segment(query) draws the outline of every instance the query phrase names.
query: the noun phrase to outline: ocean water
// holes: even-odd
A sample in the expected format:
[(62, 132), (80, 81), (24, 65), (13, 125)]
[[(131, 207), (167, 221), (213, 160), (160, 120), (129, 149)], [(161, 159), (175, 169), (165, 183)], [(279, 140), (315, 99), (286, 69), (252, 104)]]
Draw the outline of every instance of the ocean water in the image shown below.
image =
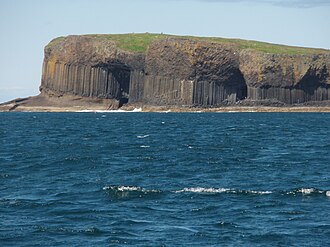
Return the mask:
[(330, 246), (330, 114), (322, 113), (0, 113), (0, 246)]

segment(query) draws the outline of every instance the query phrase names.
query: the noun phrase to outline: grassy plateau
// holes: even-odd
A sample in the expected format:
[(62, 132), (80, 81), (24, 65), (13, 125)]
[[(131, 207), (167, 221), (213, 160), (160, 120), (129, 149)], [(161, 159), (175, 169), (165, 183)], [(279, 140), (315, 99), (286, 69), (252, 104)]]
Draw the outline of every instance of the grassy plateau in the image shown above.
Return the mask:
[[(314, 48), (310, 48), (291, 46), (282, 45), (256, 41), (250, 40), (210, 37), (183, 36), (171, 35), (166, 34), (144, 33), (131, 33), (129, 34), (94, 34), (84, 35), (82, 36), (90, 37), (98, 39), (104, 39), (109, 40), (115, 42), (117, 46), (121, 49), (132, 52), (139, 53), (144, 53), (152, 42), (162, 39), (169, 38), (179, 38), (195, 40), (204, 41), (215, 43), (230, 44), (240, 49), (250, 49), (265, 53), (278, 54), (298, 55), (313, 54), (330, 54), (330, 50)], [(66, 38), (64, 37), (59, 37), (51, 41), (50, 45), (60, 42)]]

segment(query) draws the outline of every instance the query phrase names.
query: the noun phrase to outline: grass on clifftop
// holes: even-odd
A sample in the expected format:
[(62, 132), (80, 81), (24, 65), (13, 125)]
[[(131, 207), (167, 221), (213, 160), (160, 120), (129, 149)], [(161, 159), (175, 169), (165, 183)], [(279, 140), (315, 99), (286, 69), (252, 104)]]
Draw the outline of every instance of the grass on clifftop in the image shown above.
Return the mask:
[(213, 38), (200, 38), (203, 39), (208, 40), (217, 43), (228, 43), (236, 45), (241, 49), (250, 49), (255, 50), (261, 52), (273, 54), (280, 54), (297, 55), (320, 54), (330, 54), (330, 50), (314, 48), (310, 48), (291, 46), (275, 44), (257, 41), (249, 40), (235, 39), (215, 38), (211, 37)]
[(117, 43), (118, 47), (124, 50), (126, 50), (134, 52), (145, 52), (150, 44), (154, 41), (167, 37), (168, 37), (168, 35), (156, 34), (145, 33), (143, 34), (123, 34), (109, 35), (108, 38), (115, 41)]
[[(179, 36), (173, 35), (162, 34), (144, 33), (132, 33), (128, 34), (103, 34), (85, 35), (94, 38), (101, 38), (111, 40), (115, 42), (119, 48), (124, 50), (139, 53), (144, 53), (152, 42), (158, 40), (170, 37), (175, 38), (182, 38), (213, 42), (216, 43), (231, 44), (241, 49), (251, 49), (262, 52), (266, 53), (277, 54), (300, 55), (309, 54), (330, 54), (330, 50), (323, 49), (309, 48), (289, 46), (256, 41), (237, 39), (232, 39), (212, 37)], [(64, 37), (60, 37), (52, 41), (61, 41)]]

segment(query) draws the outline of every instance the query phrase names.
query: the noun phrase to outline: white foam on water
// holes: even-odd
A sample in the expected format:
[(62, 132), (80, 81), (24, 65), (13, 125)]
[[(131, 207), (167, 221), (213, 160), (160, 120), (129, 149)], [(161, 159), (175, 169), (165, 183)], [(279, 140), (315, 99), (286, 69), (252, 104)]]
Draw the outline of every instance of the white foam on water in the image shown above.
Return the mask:
[(144, 138), (149, 137), (149, 135), (138, 135), (137, 138)]
[(326, 196), (330, 197), (330, 191), (326, 191)]
[(297, 191), (300, 193), (305, 194), (310, 194), (314, 192), (316, 190), (312, 188), (303, 188)]
[(126, 186), (123, 185), (119, 186), (105, 186), (104, 185), (103, 190), (115, 190), (121, 192), (161, 192), (158, 190), (149, 190), (141, 187), (135, 186)]
[(140, 187), (130, 186), (107, 186), (103, 187), (103, 190), (114, 190), (114, 189), (118, 191), (140, 191), (144, 190)]
[(186, 192), (199, 193), (222, 193), (228, 191), (230, 191), (230, 189), (220, 188), (206, 188), (200, 187), (196, 187), (194, 188), (183, 188), (185, 189), (175, 191), (175, 193), (182, 193)]
[(131, 186), (120, 186), (116, 189), (119, 191), (143, 191), (143, 188), (139, 187)]
[(150, 148), (150, 146), (146, 145), (142, 145), (139, 147), (144, 148)]
[(209, 188), (197, 187), (193, 187), (191, 188), (186, 188), (179, 190), (175, 191), (175, 193), (182, 193), (186, 192), (195, 193), (223, 193), (242, 194), (240, 193), (247, 194), (255, 194), (262, 195), (271, 194), (274, 192), (270, 191), (264, 191), (246, 190), (242, 190), (223, 188)]
[(250, 191), (251, 190), (247, 191), (248, 193), (255, 194), (263, 195), (266, 194), (271, 194), (274, 192), (270, 191), (256, 191), (252, 190)]

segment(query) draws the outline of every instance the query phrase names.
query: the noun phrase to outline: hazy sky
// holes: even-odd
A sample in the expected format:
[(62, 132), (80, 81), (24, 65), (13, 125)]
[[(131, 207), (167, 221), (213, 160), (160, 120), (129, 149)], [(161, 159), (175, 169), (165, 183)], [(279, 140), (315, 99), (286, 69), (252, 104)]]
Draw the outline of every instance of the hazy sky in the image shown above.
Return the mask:
[(291, 45), (326, 48), (330, 50), (330, 0), (116, 0), (9, 0), (0, 0), (0, 27), (1, 31), (0, 42), (0, 103), (14, 98), (38, 94), (38, 89), (40, 82), (44, 47), (52, 38), (73, 34), (147, 32), (187, 35), (210, 36), (249, 39)]

